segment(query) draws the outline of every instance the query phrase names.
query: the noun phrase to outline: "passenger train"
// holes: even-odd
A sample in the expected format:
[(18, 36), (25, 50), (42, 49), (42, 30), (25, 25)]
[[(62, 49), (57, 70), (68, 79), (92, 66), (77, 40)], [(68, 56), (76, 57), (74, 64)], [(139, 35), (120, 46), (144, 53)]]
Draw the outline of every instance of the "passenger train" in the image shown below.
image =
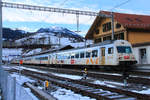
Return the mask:
[[(79, 48), (66, 50), (58, 51), (54, 51), (44, 54), (35, 55), (23, 57), (22, 60), (23, 60), (23, 64), (32, 64), (39, 65), (41, 64), (46, 65), (65, 65), (65, 66), (69, 65), (74, 66), (72, 65), (79, 66), (88, 66), (92, 67), (109, 66), (113, 66), (128, 65), (132, 65), (136, 63), (137, 62), (133, 54), (132, 46), (131, 45), (128, 41), (122, 40), (116, 40), (112, 41), (108, 41), (101, 43), (93, 45), (86, 47)], [(19, 59), (15, 59), (11, 62), (14, 63), (19, 63)]]

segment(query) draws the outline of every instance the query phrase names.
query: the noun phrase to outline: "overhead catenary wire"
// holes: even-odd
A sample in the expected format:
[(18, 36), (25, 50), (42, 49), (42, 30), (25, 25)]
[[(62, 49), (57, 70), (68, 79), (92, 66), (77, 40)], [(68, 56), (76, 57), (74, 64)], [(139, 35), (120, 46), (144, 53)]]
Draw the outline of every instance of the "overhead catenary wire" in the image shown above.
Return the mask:
[(114, 6), (114, 7), (110, 9), (110, 11), (114, 11), (112, 10), (115, 9), (131, 1), (132, 0), (127, 0), (123, 2)]
[(110, 8), (111, 14), (111, 20), (112, 24), (111, 22), (112, 26), (111, 24), (112, 28), (112, 40), (114, 40), (114, 16), (113, 9), (117, 8), (129, 2), (130, 1), (132, 0), (127, 0), (115, 6), (111, 9)]
[(60, 2), (60, 6), (62, 6), (68, 1), (70, 0), (64, 0), (61, 4)]

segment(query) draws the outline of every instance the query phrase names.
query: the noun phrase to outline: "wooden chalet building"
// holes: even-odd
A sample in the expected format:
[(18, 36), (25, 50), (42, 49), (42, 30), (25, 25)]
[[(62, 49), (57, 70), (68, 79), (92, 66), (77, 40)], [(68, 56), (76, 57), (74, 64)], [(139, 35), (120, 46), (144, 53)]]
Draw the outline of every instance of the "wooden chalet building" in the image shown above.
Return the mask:
[[(133, 46), (134, 48), (134, 52), (139, 64), (150, 64), (150, 60), (147, 59), (150, 59), (150, 53), (148, 53), (148, 50), (150, 50), (150, 16), (146, 15), (142, 15), (130, 14), (120, 13), (114, 12), (114, 36), (115, 40), (120, 39), (126, 40), (130, 42)], [(94, 40), (94, 43), (102, 42), (107, 40), (111, 40), (112, 30), (111, 22), (111, 18), (106, 18), (98, 17), (98, 15), (90, 28), (87, 33), (85, 37), (87, 39)], [(105, 14), (110, 15), (111, 13), (112, 12), (105, 11), (103, 11), (99, 12)], [(145, 44), (146, 44), (146, 46), (142, 46)]]
[[(132, 44), (147, 42), (150, 42), (150, 16), (142, 15), (129, 14), (121, 13), (116, 13), (115, 11), (114, 16), (114, 23), (115, 39), (123, 39), (128, 41)], [(111, 24), (111, 18), (107, 18), (97, 17), (96, 18), (94, 22), (90, 28), (86, 35), (86, 39), (90, 39), (94, 40), (94, 43), (103, 42), (101, 41), (110, 40), (111, 38), (112, 31)], [(111, 13), (106, 11), (102, 11), (100, 12), (106, 14), (110, 15)]]

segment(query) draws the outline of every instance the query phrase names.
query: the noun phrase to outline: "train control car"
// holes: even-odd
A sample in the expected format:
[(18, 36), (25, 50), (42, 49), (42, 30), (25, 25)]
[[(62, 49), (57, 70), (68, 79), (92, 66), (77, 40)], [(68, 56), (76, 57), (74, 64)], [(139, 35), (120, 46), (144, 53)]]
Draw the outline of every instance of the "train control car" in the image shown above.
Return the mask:
[(133, 54), (132, 46), (131, 45), (128, 41), (122, 40), (116, 40), (114, 41), (107, 41), (99, 44), (91, 45), (93, 46), (79, 48), (73, 49), (65, 50), (43, 54), (28, 57), (24, 57), (23, 59), (24, 64), (38, 64), (55, 65), (63, 65), (68, 66), (66, 65), (91, 66), (110, 66), (127, 65), (132, 65), (136, 63), (137, 62)]

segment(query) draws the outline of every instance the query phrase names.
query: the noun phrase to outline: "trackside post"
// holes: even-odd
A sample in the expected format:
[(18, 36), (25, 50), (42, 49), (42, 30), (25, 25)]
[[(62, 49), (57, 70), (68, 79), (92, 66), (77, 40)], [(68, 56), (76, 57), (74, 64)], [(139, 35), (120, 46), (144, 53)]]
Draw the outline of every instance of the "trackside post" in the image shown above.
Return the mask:
[(44, 90), (48, 90), (49, 84), (50, 83), (46, 80), (45, 82), (44, 80)]
[(87, 77), (87, 68), (85, 68), (84, 71), (83, 75), (83, 79), (85, 79), (86, 81)]
[(21, 78), (21, 65), (23, 64), (23, 60), (20, 60), (19, 63), (19, 78)]

